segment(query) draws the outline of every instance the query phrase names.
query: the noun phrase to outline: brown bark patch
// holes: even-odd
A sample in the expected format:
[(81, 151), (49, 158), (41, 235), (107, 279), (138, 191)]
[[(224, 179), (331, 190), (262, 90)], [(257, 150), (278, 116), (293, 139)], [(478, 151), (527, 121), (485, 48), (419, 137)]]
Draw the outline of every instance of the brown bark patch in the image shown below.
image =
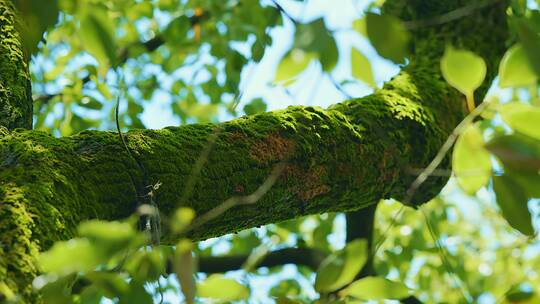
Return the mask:
[(324, 182), (327, 174), (327, 169), (323, 166), (318, 166), (305, 170), (296, 165), (289, 165), (285, 167), (284, 178), (291, 184), (288, 190), (297, 195), (297, 197), (304, 201), (310, 200), (315, 197), (329, 192), (331, 188)]
[(252, 145), (249, 153), (252, 158), (262, 163), (277, 161), (281, 161), (286, 160), (290, 158), (294, 151), (294, 143), (292, 140), (284, 138), (277, 134), (270, 134), (269, 136), (261, 140), (256, 141)]

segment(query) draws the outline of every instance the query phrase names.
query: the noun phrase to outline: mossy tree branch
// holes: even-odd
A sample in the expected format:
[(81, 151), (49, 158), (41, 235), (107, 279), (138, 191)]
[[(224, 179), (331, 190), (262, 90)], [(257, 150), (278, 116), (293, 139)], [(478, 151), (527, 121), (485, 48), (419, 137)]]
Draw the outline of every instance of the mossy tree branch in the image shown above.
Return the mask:
[[(160, 183), (161, 187), (154, 193), (154, 199), (163, 214), (169, 214), (179, 206), (191, 207), (200, 215), (232, 196), (252, 193), (269, 175), (276, 164), (284, 164), (285, 168), (276, 183), (256, 204), (236, 206), (217, 218), (192, 231), (191, 237), (196, 240), (233, 232), (243, 229), (312, 214), (334, 211), (349, 211), (367, 207), (383, 198), (402, 199), (413, 177), (408, 174), (408, 168), (424, 168), (453, 129), (464, 116), (464, 97), (446, 84), (439, 72), (439, 59), (447, 43), (473, 50), (488, 62), (488, 80), (479, 94), (483, 94), (494, 76), (499, 58), (505, 50), (504, 41), (506, 37), (505, 7), (501, 4), (482, 9), (465, 18), (431, 28), (415, 29), (409, 65), (383, 87), (372, 95), (335, 105), (328, 109), (295, 106), (279, 111), (241, 118), (217, 125), (197, 124), (154, 130), (132, 130), (125, 135), (133, 159), (128, 155), (116, 133), (110, 132), (86, 131), (71, 137), (57, 138), (38, 131), (0, 130), (0, 279), (10, 288), (29, 298), (33, 297), (30, 282), (37, 273), (34, 258), (38, 251), (47, 248), (55, 241), (72, 237), (79, 222), (92, 218), (112, 220), (127, 217), (144, 199), (137, 193), (145, 193), (147, 186)], [(463, 5), (467, 1), (389, 1), (385, 9), (408, 20), (426, 18)], [(432, 178), (418, 191), (412, 203), (423, 203), (439, 192), (446, 180), (442, 178)], [(196, 180), (190, 180), (192, 167), (211, 137), (217, 138)], [(0, 10), (2, 14), (1, 33), (8, 32), (4, 18), (13, 21), (14, 15), (9, 1), (0, 0)], [(16, 66), (19, 56), (12, 60), (2, 59), (0, 70), (18, 68), (21, 75), (27, 75), (26, 65)], [(21, 94), (14, 94), (0, 100), (3, 109)], [(172, 236), (164, 231), (163, 242), (172, 242)], [(186, 185), (193, 185), (192, 194), (185, 197)], [(6, 122), (2, 111), (2, 125), (10, 129), (15, 126)], [(23, 76), (16, 84), (29, 83)], [(10, 49), (17, 51), (18, 44), (9, 44)]]

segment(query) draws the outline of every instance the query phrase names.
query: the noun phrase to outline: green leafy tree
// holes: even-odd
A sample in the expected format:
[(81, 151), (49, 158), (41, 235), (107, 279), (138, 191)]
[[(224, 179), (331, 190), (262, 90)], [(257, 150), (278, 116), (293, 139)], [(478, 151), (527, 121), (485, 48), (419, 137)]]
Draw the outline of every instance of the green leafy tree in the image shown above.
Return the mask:
[[(0, 303), (100, 303), (105, 297), (119, 303), (161, 303), (170, 292), (188, 304), (212, 299), (219, 302), (249, 301), (251, 276), (279, 275), (286, 264), (296, 264), (296, 276), (277, 280), (266, 296), (280, 303), (339, 303), (398, 300), (404, 303), (437, 302), (481, 302), (536, 303), (539, 298), (538, 254), (532, 211), (540, 195), (540, 101), (538, 96), (540, 68), (540, 11), (520, 0), (466, 1), (458, 0), (408, 1), (400, 0), (374, 1), (350, 28), (369, 41), (380, 56), (400, 65), (400, 73), (378, 88), (369, 58), (354, 46), (346, 59), (336, 38), (339, 30), (328, 28), (324, 18), (309, 20), (292, 15), (279, 1), (136, 0), (0, 0)], [(288, 90), (308, 68), (316, 67), (347, 97), (347, 86), (358, 80), (373, 89), (373, 94), (336, 103), (330, 107), (296, 106), (268, 113), (265, 99), (257, 97), (238, 109), (246, 68), (261, 61), (274, 42), (270, 31), (286, 23), (294, 27), (293, 42), (280, 61), (272, 85)], [(164, 99), (181, 125), (157, 130), (146, 129), (141, 115), (150, 102)], [(335, 79), (332, 73), (343, 59), (350, 63), (352, 79)], [(498, 75), (497, 85), (512, 92), (510, 100), (486, 94)], [(339, 249), (329, 238), (344, 234), (345, 246)], [(244, 281), (236, 279), (226, 272), (242, 269)], [(218, 117), (242, 115), (226, 122), (218, 122)], [(292, 1), (291, 5), (307, 6), (307, 1)], [(225, 235), (211, 243), (198, 241)], [(229, 248), (219, 255), (218, 246)]]

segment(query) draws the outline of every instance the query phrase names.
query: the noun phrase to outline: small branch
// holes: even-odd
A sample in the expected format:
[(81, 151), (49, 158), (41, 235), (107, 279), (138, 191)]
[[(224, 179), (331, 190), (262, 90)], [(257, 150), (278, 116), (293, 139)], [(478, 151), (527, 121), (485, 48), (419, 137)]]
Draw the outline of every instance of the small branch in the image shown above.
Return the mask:
[[(257, 267), (272, 267), (290, 264), (305, 266), (315, 271), (326, 256), (323, 252), (310, 248), (286, 248), (270, 252), (264, 256), (261, 261), (257, 264)], [(244, 255), (240, 255), (209, 257), (199, 257), (199, 272), (210, 273), (220, 273), (242, 269), (242, 267), (250, 255), (246, 254)]]
[(414, 195), (421, 185), (426, 181), (428, 177), (432, 175), (444, 158), (447, 152), (450, 150), (458, 136), (459, 136), (466, 126), (473, 122), (475, 118), (481, 114), (488, 106), (489, 102), (486, 101), (481, 104), (472, 112), (468, 116), (464, 118), (452, 132), (429, 165), (426, 168), (413, 182), (407, 191), (403, 204), (409, 205)]
[(296, 25), (298, 24), (298, 21), (289, 14), (287, 12), (276, 0), (272, 0), (272, 2), (275, 6), (278, 11), (280, 12), (288, 19)]
[(277, 164), (274, 168), (271, 174), (257, 190), (251, 194), (246, 196), (235, 196), (228, 199), (216, 207), (207, 212), (194, 220), (193, 222), (184, 232), (188, 232), (199, 227), (208, 222), (216, 218), (231, 208), (236, 206), (243, 205), (247, 205), (256, 203), (262, 196), (268, 192), (275, 183), (280, 175), (284, 168), (284, 164)]
[(412, 21), (404, 22), (405, 28), (409, 30), (414, 30), (419, 28), (439, 25), (463, 18), (471, 14), (477, 10), (488, 6), (493, 5), (502, 1), (503, 0), (487, 0), (479, 2), (475, 2), (456, 9), (447, 13), (431, 18), (427, 19)]

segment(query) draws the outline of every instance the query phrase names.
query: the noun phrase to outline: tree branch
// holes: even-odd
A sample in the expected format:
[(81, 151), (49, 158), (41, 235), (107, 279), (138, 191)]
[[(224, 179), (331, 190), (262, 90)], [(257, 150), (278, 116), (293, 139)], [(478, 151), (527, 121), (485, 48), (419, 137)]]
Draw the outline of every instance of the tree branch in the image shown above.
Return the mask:
[[(324, 258), (326, 257), (324, 253), (312, 248), (287, 248), (269, 252), (257, 265), (257, 267), (269, 267), (282, 266), (288, 264), (293, 264), (308, 267), (314, 271), (316, 270)], [(249, 255), (244, 255), (221, 256), (209, 257), (199, 257), (198, 260), (199, 267), (198, 271), (206, 273), (221, 273), (241, 269), (243, 265), (247, 260)]]

